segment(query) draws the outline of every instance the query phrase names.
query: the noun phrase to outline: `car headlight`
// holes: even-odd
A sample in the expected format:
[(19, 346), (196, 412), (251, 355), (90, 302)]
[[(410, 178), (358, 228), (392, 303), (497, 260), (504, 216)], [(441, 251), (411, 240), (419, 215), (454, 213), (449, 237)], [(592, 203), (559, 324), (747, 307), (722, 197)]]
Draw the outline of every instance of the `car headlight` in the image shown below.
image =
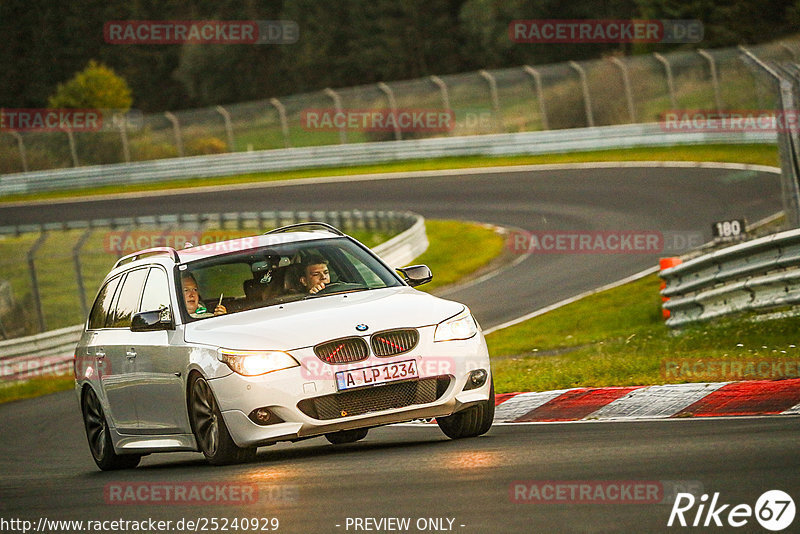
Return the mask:
[(241, 351), (220, 349), (218, 355), (218, 359), (228, 365), (230, 369), (239, 374), (247, 376), (255, 376), (293, 367), (299, 366), (299, 364), (292, 356), (285, 352), (279, 351)]
[(466, 309), (455, 316), (448, 319), (438, 324), (434, 334), (434, 342), (469, 339), (478, 333), (478, 328), (477, 323), (470, 313), (468, 309)]

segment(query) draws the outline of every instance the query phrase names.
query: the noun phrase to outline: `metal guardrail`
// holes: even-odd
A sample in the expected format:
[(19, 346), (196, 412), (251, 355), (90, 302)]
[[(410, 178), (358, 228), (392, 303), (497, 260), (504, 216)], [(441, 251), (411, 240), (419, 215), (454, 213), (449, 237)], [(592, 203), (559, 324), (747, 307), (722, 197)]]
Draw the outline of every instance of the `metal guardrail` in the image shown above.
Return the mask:
[[(71, 373), (75, 346), (79, 339), (83, 328), (83, 323), (35, 335), (0, 342), (0, 383), (13, 382), (44, 375), (61, 375)], [(425, 251), (428, 245), (424, 218), (420, 215), (410, 212), (324, 212), (324, 220), (341, 222), (346, 219), (360, 218), (362, 222), (372, 221), (363, 226), (378, 228), (377, 218), (393, 219), (404, 224), (406, 229), (389, 240), (372, 249), (390, 266), (395, 267), (406, 265)], [(279, 212), (292, 214), (293, 223), (303, 219), (304, 214), (320, 216), (320, 212)], [(176, 216), (151, 217), (155, 220), (175, 220)], [(107, 226), (118, 219), (107, 219), (100, 222)], [(82, 221), (88, 224), (98, 224), (98, 221)], [(264, 212), (272, 215), (277, 212)]]
[(326, 211), (319, 210), (307, 211), (272, 211), (252, 212), (193, 213), (111, 218), (62, 222), (0, 226), (0, 235), (16, 235), (32, 232), (49, 232), (95, 228), (100, 229), (128, 229), (138, 227), (164, 227), (193, 228), (214, 227), (222, 229), (232, 225), (237, 229), (258, 229), (264, 227), (278, 227), (301, 222), (314, 221), (326, 222), (347, 231), (360, 229), (371, 230), (387, 230), (404, 231), (412, 226), (420, 215), (411, 212), (379, 211), (368, 210)]
[(374, 247), (373, 251), (377, 254), (390, 266), (394, 268), (401, 267), (407, 265), (427, 250), (429, 243), (427, 237), (424, 218), (420, 215), (416, 215), (416, 221), (410, 228), (387, 241)]
[(75, 347), (81, 334), (84, 325), (75, 325), (32, 336), (0, 342), (0, 382), (12, 382), (45, 375), (64, 375), (72, 371)]
[(690, 145), (713, 143), (776, 143), (776, 134), (767, 132), (665, 132), (658, 123), (648, 123), (573, 129), (486, 135), (306, 147), (189, 157), (0, 175), (0, 196), (112, 185), (121, 186), (189, 178), (204, 178), (239, 174), (324, 167), (337, 167), (420, 159), (466, 156), (490, 156), (531, 155), (575, 151), (654, 146)]
[(666, 281), (666, 286), (661, 292), (662, 296), (669, 298), (662, 306), (671, 313), (666, 323), (670, 328), (746, 311), (762, 312), (800, 304), (800, 229), (793, 229), (728, 247), (687, 261), (677, 266), (661, 271), (659, 276)]

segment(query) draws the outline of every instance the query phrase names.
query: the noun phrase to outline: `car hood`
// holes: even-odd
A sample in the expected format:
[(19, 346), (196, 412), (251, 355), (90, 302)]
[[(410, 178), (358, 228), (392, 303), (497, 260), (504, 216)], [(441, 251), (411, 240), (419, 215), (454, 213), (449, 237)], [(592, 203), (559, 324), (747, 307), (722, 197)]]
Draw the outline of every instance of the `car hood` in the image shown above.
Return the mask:
[[(332, 339), (355, 335), (365, 335), (391, 328), (421, 327), (436, 324), (457, 314), (464, 309), (464, 305), (438, 298), (405, 286), (396, 288), (389, 288), (332, 295), (210, 318), (187, 324), (185, 328), (185, 341), (239, 350), (292, 350), (311, 346)], [(368, 325), (368, 330), (359, 333), (355, 327), (360, 324)]]

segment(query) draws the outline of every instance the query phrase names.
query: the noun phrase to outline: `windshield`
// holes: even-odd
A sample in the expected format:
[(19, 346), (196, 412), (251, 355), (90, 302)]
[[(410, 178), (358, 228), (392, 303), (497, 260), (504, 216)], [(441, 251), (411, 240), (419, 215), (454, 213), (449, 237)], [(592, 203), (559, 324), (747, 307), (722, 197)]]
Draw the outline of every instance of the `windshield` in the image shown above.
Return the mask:
[(192, 319), (200, 319), (310, 298), (317, 298), (339, 293), (377, 289), (402, 285), (400, 278), (360, 246), (346, 238), (337, 238), (281, 244), (197, 261), (181, 266), (180, 281), (184, 313)]

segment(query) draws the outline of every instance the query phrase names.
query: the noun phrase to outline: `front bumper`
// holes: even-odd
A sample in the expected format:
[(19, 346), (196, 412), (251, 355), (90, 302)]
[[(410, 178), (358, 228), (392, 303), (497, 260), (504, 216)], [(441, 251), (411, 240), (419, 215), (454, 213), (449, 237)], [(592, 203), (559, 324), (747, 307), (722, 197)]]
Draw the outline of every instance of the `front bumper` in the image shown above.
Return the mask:
[[(331, 365), (321, 362), (310, 349), (295, 351), (293, 355), (301, 366), (256, 377), (249, 377), (233, 374), (209, 381), (216, 396), (227, 427), (235, 443), (241, 447), (267, 445), (278, 441), (293, 440), (337, 431), (371, 427), (418, 419), (446, 416), (487, 400), (490, 394), (491, 375), (488, 352), (483, 335), (479, 334), (470, 339), (436, 343), (426, 339), (411, 352), (388, 358), (371, 357), (356, 364)], [(365, 367), (411, 359), (417, 360), (419, 380), (392, 383), (338, 392), (333, 374), (345, 368)], [(247, 416), (257, 408), (267, 408), (283, 422), (260, 426)], [(465, 390), (469, 374), (476, 369), (486, 369), (490, 377), (481, 387)], [(402, 401), (395, 398), (402, 393)]]

